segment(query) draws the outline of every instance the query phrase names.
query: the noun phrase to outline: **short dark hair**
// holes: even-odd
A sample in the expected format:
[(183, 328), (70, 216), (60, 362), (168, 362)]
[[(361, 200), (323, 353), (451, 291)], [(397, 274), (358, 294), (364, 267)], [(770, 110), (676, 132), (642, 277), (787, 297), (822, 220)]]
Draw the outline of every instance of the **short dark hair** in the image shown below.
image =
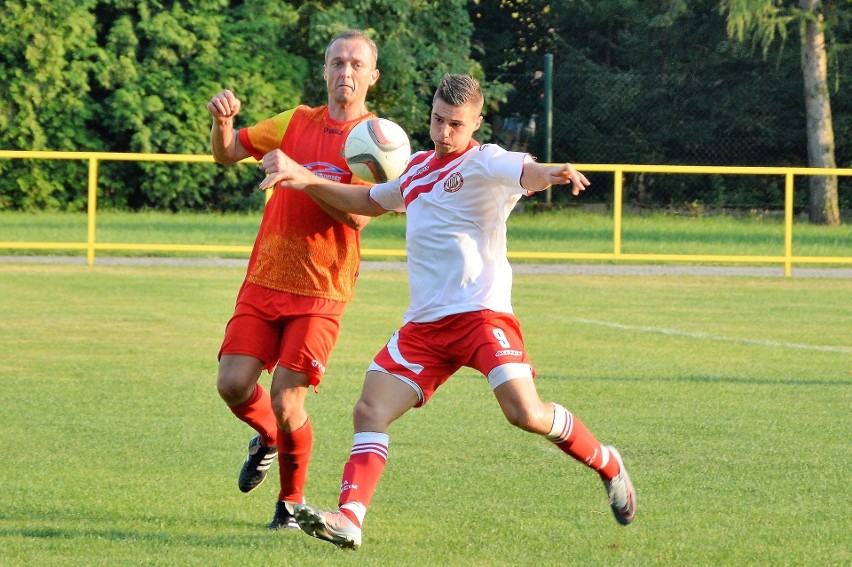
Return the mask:
[(324, 56), (324, 60), (327, 61), (330, 48), (336, 41), (341, 40), (359, 39), (367, 43), (373, 56), (373, 62), (375, 66), (377, 66), (378, 58), (378, 49), (374, 41), (367, 36), (364, 31), (351, 29), (340, 33), (329, 42), (326, 48)]
[(459, 107), (468, 104), (476, 106), (480, 112), (485, 101), (479, 82), (467, 74), (445, 74), (442, 78), (433, 98), (433, 103), (439, 99), (451, 105)]

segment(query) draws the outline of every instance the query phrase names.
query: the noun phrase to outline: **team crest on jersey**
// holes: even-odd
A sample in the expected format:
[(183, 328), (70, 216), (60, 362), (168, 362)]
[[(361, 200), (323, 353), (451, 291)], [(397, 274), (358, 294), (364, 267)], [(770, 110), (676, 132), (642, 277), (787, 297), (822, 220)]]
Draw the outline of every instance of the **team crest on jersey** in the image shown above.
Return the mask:
[(446, 179), (443, 186), (444, 191), (450, 193), (454, 193), (460, 190), (463, 184), (463, 175), (459, 172), (455, 172)]

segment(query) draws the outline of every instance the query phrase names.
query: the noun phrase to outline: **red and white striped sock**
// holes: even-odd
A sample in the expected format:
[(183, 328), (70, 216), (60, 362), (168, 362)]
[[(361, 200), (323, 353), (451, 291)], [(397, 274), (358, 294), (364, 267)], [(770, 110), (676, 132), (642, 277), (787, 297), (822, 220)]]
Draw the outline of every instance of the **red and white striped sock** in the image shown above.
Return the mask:
[(619, 466), (615, 458), (610, 458), (610, 453), (582, 423), (582, 422), (562, 406), (554, 403), (554, 416), (553, 423), (550, 433), (545, 437), (568, 455), (597, 471), (603, 479), (608, 481), (618, 474)]
[(367, 432), (361, 432), (354, 435), (353, 445), (349, 459), (344, 468), (339, 503), (340, 511), (360, 527), (384, 469), (388, 456), (388, 447), (389, 437), (387, 433)]

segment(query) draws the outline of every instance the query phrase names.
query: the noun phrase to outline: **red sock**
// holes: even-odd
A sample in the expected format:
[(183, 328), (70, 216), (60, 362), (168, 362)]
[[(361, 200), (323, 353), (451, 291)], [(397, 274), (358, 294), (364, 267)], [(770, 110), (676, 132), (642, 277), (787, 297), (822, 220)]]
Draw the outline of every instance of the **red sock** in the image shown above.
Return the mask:
[(278, 430), (278, 446), (279, 474), (281, 487), (278, 498), (279, 500), (299, 503), (303, 502), (308, 468), (312, 454), (313, 434), (310, 418), (300, 428), (293, 431)]
[(272, 409), (271, 399), (269, 395), (260, 384), (256, 384), (253, 392), (249, 399), (241, 405), (229, 408), (236, 417), (247, 424), (260, 434), (263, 445), (272, 446), (276, 444), (278, 432), (277, 421)]
[(619, 473), (618, 461), (610, 456), (609, 451), (603, 447), (594, 435), (583, 425), (581, 421), (560, 405), (554, 403), (554, 423), (551, 431), (547, 438), (563, 451), (575, 459), (585, 464), (596, 471), (606, 480), (610, 480)]
[(388, 435), (384, 433), (367, 432), (355, 433), (352, 451), (349, 459), (344, 468), (340, 495), (338, 503), (342, 512), (353, 521), (356, 525), (360, 526), (385, 467), (388, 453)]

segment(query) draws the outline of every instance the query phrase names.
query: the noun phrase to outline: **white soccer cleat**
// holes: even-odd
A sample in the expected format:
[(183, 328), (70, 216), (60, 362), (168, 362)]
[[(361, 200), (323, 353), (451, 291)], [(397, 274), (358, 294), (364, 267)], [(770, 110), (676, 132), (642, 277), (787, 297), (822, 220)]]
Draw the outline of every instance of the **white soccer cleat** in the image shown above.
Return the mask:
[(356, 550), (360, 547), (362, 539), (362, 530), (358, 527), (347, 517), (339, 511), (333, 512), (314, 509), (306, 505), (296, 505), (295, 510), (295, 519), (301, 529), (310, 536), (329, 542), (340, 548)]
[(636, 494), (634, 488), (618, 451), (612, 446), (604, 447), (609, 451), (611, 456), (615, 458), (619, 465), (619, 473), (610, 481), (604, 481), (605, 486), (608, 494), (610, 505), (616, 520), (623, 525), (629, 525), (634, 519), (636, 507)]

